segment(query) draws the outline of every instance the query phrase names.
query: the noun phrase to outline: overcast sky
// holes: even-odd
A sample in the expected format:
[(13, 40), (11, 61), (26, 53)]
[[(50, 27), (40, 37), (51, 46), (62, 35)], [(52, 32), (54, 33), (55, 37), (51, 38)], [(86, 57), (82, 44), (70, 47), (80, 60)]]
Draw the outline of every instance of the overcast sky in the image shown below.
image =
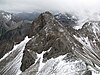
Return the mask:
[(18, 12), (22, 11), (20, 12), (24, 11), (29, 12), (35, 10), (51, 10), (66, 11), (75, 11), (73, 10), (78, 11), (79, 9), (83, 10), (83, 9), (87, 11), (90, 10), (100, 10), (99, 8), (100, 6), (100, 0), (0, 0), (0, 8), (1, 10), (14, 11), (18, 11)]

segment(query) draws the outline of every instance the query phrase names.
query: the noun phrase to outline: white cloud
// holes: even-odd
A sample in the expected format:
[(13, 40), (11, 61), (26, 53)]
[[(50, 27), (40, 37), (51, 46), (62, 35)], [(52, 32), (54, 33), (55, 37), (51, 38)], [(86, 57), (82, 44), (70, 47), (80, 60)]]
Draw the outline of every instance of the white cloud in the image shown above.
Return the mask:
[[(95, 15), (97, 15), (100, 11), (100, 0), (1, 0), (0, 3), (0, 7), (2, 10), (13, 11), (21, 12), (19, 11), (24, 12), (22, 11), (30, 12), (36, 10), (44, 10), (42, 11), (47, 10), (53, 10), (57, 11), (57, 10), (61, 12), (66, 12), (64, 11), (68, 12), (73, 13), (80, 17), (82, 19), (90, 17), (90, 18)], [(97, 17), (96, 19), (100, 17), (94, 16)]]
[[(8, 10), (15, 10), (28, 11), (32, 11), (34, 9), (49, 10), (56, 10), (65, 11), (69, 11), (70, 10), (71, 11), (81, 9), (83, 10), (84, 9), (88, 10), (93, 9), (97, 10), (98, 9), (99, 9), (100, 0), (1, 0), (0, 3), (0, 5), (1, 9)], [(2, 3), (4, 4), (1, 4)]]

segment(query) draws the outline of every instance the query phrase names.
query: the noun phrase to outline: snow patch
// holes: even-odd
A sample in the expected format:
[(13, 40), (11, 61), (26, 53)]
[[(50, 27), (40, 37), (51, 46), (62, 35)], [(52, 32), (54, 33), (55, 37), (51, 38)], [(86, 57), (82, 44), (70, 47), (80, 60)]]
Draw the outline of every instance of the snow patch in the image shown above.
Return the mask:
[(92, 50), (92, 47), (89, 41), (88, 37), (78, 37), (74, 35), (73, 35), (75, 38), (77, 40), (84, 46)]
[(64, 32), (64, 31), (61, 27), (59, 30), (60, 32)]
[(8, 15), (3, 15), (3, 17), (7, 19), (7, 21), (11, 20), (11, 14), (6, 14)]
[(97, 33), (100, 34), (100, 26), (99, 28), (98, 23), (93, 23), (93, 24), (92, 28), (95, 35), (98, 40), (99, 40)]
[(39, 70), (40, 72), (41, 68), (46, 64), (44, 63), (43, 62), (43, 56), (46, 52), (47, 51), (43, 51), (41, 54), (37, 54), (38, 60), (40, 57), (40, 63), (38, 72)]
[(44, 51), (40, 54), (37, 53), (37, 57), (38, 57), (36, 61), (38, 61), (38, 59), (40, 59), (40, 63), (38, 72), (42, 69), (45, 64), (44, 62), (43, 64), (43, 56), (45, 53), (50, 51), (52, 47), (51, 47), (46, 51)]
[(76, 26), (72, 27), (77, 30), (81, 29), (86, 22), (88, 22), (87, 18), (86, 20), (83, 19), (78, 21)]
[(80, 73), (86, 70), (86, 66), (84, 62), (81, 60), (77, 61), (77, 60), (72, 62), (68, 61), (70, 62), (66, 62), (66, 61), (62, 59), (67, 55), (64, 55), (60, 56), (56, 58), (52, 58), (46, 62), (44, 66), (41, 70), (42, 71), (38, 71), (40, 72), (36, 75), (80, 75)]
[[(23, 41), (18, 45), (23, 47), (21, 51), (20, 54), (21, 52), (20, 56), (19, 63), (18, 65), (19, 69), (16, 75), (19, 75), (21, 72), (20, 67), (22, 63), (21, 60), (22, 62), (23, 52), (25, 48), (26, 43), (32, 38), (28, 38), (28, 36), (26, 36), (24, 40), (25, 41)], [(20, 48), (18, 46), (17, 44), (17, 48)], [(25, 46), (23, 46), (23, 45), (24, 45)]]
[[(100, 75), (100, 72), (95, 70), (95, 69), (90, 66), (88, 66), (89, 70), (93, 71), (92, 72), (92, 75)], [(97, 67), (98, 69), (98, 66)], [(99, 68), (100, 68), (100, 67), (99, 66)]]

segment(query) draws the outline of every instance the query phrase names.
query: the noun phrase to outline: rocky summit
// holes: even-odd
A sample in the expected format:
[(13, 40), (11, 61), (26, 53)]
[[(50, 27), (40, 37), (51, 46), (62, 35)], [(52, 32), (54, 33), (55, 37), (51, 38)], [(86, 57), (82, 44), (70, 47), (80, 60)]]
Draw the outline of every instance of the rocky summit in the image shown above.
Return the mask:
[[(76, 24), (76, 19), (72, 20), (73, 19), (68, 20), (67, 18), (67, 25), (65, 21), (64, 20), (64, 24), (61, 16), (60, 14), (60, 18), (57, 17), (58, 15), (57, 13), (56, 17), (54, 15), (47, 11), (48, 12), (41, 13), (38, 18), (35, 19), (32, 23), (33, 24), (27, 23), (26, 23), (14, 29), (8, 31), (3, 35), (0, 38), (0, 75), (95, 75), (100, 74), (100, 53), (100, 22), (98, 21), (89, 21), (83, 24), (82, 28), (77, 30), (73, 28)], [(68, 17), (70, 16), (66, 16), (66, 18)]]

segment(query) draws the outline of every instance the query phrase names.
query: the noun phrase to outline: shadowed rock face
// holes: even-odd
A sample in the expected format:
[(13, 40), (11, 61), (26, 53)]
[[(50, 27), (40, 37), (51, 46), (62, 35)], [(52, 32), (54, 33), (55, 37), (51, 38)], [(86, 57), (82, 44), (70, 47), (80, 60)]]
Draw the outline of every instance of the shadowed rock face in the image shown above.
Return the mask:
[[(21, 64), (26, 66), (21, 66), (22, 71), (25, 71), (25, 69), (30, 68), (28, 67), (35, 63), (36, 55), (37, 54), (32, 55), (26, 50), (25, 49), (23, 58), (26, 58), (21, 61), (26, 62)], [(28, 63), (28, 64), (27, 65), (27, 63)]]
[(27, 23), (25, 26), (25, 24), (15, 29), (11, 30), (7, 32), (3, 35), (0, 37), (0, 59), (3, 55), (4, 57), (4, 53), (5, 54), (10, 51), (11, 51), (15, 43), (16, 44), (17, 44), (21, 42), (25, 37), (26, 36), (32, 37), (32, 33), (33, 35), (32, 31), (31, 27), (32, 29), (31, 24)]
[(5, 41), (7, 40), (4, 40), (0, 41), (0, 58), (2, 58), (5, 54), (6, 53), (8, 52), (13, 48), (14, 44), (11, 40)]
[(89, 71), (87, 71), (82, 75), (92, 75), (92, 73), (89, 69)]
[[(38, 18), (38, 19), (33, 22), (32, 27), (33, 25), (33, 30), (34, 34), (37, 34), (33, 37), (35, 38), (33, 38), (27, 43), (25, 51), (26, 49), (29, 52), (34, 52), (39, 54), (43, 52), (44, 51), (48, 51), (44, 54), (43, 58), (45, 58), (42, 60), (46, 61), (50, 59), (51, 58), (55, 58), (59, 56), (59, 55), (63, 55), (67, 53), (72, 52), (71, 47), (72, 49), (73, 44), (72, 44), (71, 40), (73, 40), (66, 28), (60, 24), (60, 23), (56, 21), (52, 14), (48, 12), (44, 12), (46, 13), (42, 13)], [(29, 65), (31, 65), (35, 62), (30, 60), (32, 59), (25, 60), (29, 57), (25, 55), (27, 54), (27, 52), (25, 53), (24, 54), (22, 62), (23, 63), (21, 69), (22, 71), (28, 68), (27, 65), (31, 64)], [(32, 61), (28, 63), (27, 63), (28, 61)]]

